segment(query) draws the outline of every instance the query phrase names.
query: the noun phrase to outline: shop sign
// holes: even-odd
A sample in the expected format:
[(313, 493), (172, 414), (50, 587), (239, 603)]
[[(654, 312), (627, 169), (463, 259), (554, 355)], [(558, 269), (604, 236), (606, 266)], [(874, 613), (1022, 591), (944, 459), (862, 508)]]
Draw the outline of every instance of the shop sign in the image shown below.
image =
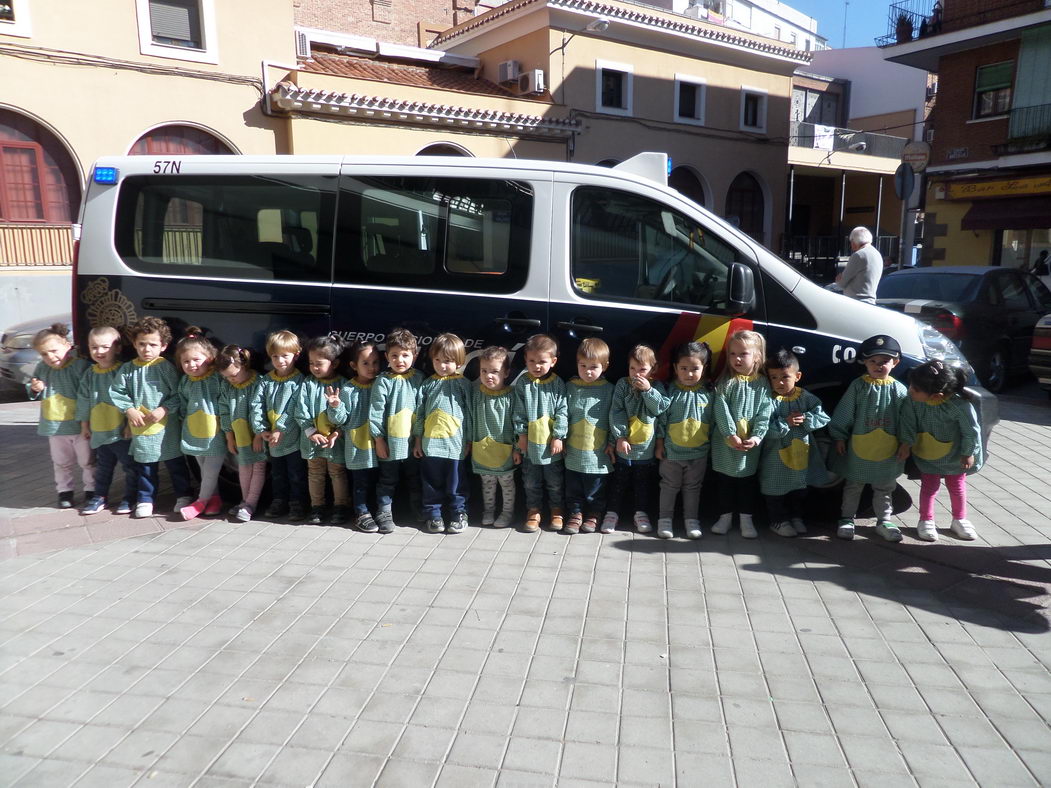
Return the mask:
[(1051, 193), (1051, 175), (1005, 180), (998, 180), (960, 183), (951, 183), (947, 185), (948, 199), (973, 199), (1046, 194)]

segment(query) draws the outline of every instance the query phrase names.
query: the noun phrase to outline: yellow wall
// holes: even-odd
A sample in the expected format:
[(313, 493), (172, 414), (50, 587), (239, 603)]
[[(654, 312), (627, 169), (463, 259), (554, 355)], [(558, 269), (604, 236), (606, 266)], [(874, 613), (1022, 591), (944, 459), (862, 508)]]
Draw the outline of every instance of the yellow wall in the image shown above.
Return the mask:
[[(933, 265), (974, 265), (983, 266), (990, 265), (993, 258), (993, 244), (995, 240), (995, 232), (991, 230), (961, 230), (961, 221), (973, 203), (969, 201), (935, 200), (933, 186), (928, 191), (927, 214), (928, 229), (927, 235), (930, 240), (925, 242), (936, 250), (944, 250), (944, 255), (933, 261)], [(936, 231), (938, 226), (944, 226), (944, 233)]]

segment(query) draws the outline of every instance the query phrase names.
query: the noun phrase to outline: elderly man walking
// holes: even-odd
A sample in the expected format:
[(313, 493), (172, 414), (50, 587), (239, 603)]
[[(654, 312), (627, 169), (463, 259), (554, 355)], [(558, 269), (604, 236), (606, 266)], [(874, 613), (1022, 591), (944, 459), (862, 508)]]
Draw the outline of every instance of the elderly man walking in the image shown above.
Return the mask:
[(871, 233), (867, 228), (859, 226), (852, 230), (849, 237), (852, 254), (842, 273), (836, 278), (845, 295), (868, 303), (875, 303), (877, 286), (883, 269), (883, 259), (878, 250), (871, 245), (873, 238)]

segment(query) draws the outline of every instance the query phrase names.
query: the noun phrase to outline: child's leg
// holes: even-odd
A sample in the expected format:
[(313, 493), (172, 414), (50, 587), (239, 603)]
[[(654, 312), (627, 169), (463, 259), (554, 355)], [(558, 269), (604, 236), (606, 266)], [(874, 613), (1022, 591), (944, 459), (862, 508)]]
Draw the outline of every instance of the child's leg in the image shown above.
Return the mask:
[(765, 501), (768, 515), (769, 523), (772, 526), (788, 521), (790, 517), (786, 495), (763, 495)]
[(287, 463), (290, 492), (290, 505), (305, 505), (308, 498), (306, 472), (306, 463), (298, 450), (287, 455)]
[(376, 486), (377, 505), (379, 510), (389, 512), (392, 507), (393, 495), (396, 489), (400, 474), (400, 461), (387, 460), (378, 462), (378, 478)]
[(246, 504), (252, 508), (253, 512), (257, 509), (262, 490), (265, 484), (267, 465), (266, 461), (258, 461), (249, 466), (251, 470), (250, 482), (247, 491), (244, 495), (244, 500)]
[(242, 502), (248, 503), (248, 498), (255, 470), (255, 464), (239, 465), (238, 470), (239, 486), (241, 491)]
[(803, 518), (804, 506), (807, 495), (807, 488), (800, 488), (789, 492), (786, 497), (789, 518), (795, 520), (800, 520)]
[(543, 488), (544, 480), (542, 466), (536, 465), (528, 459), (524, 459), (522, 465), (522, 473), (526, 507), (528, 511), (538, 510), (542, 507), (543, 499)]
[(339, 507), (346, 507), (350, 505), (350, 486), (347, 477), (346, 469), (344, 465), (331, 461), (327, 461), (327, 470), (332, 485), (334, 506)]
[(565, 495), (566, 511), (571, 515), (582, 514), (585, 494), (586, 477), (584, 473), (566, 469), (565, 474)]
[[(107, 445), (123, 468), (124, 476), (124, 488), (121, 500), (129, 505), (133, 505), (136, 501), (139, 475), (139, 465), (134, 460), (131, 454), (131, 441), (126, 439)], [(96, 477), (96, 485), (99, 483)]]
[(118, 444), (106, 444), (98, 447), (96, 451), (96, 460), (94, 486), (95, 495), (108, 501), (113, 476), (118, 460)]
[(159, 463), (137, 463), (138, 469), (138, 478), (137, 503), (147, 503), (152, 504), (155, 496), (159, 478)]
[(501, 512), (494, 522), (495, 527), (507, 527), (511, 522), (514, 510), (516, 498), (516, 488), (514, 471), (509, 472), (495, 477), (501, 489)]
[(547, 493), (549, 506), (553, 514), (556, 512), (561, 513), (564, 508), (564, 462), (553, 462), (543, 467), (543, 474), (544, 486)]
[(90, 445), (90, 440), (78, 434), (74, 436), (73, 447), (77, 462), (81, 469), (83, 488), (85, 492), (95, 491), (95, 454)]
[(307, 474), (307, 483), (311, 507), (316, 508), (322, 508), (325, 504), (327, 461), (324, 457), (316, 457), (306, 460)]
[(274, 502), (282, 502), (287, 504), (290, 492), (289, 485), (289, 478), (287, 458), (285, 455), (280, 457), (271, 457), (270, 461), (272, 488), (272, 497)]
[(649, 513), (652, 482), (652, 477), (654, 465), (652, 461), (641, 461), (632, 464), (631, 472), (635, 511)]
[(356, 515), (368, 514), (368, 492), (370, 487), (374, 485), (373, 481), (376, 474), (376, 469), (356, 469), (351, 471), (352, 491), (353, 505)]
[(936, 474), (922, 473), (918, 506), (919, 519), (922, 521), (933, 521), (935, 518), (934, 509), (935, 499), (941, 483), (941, 476)]
[(163, 462), (168, 472), (176, 497), (180, 498), (192, 496), (192, 491), (190, 477), (186, 462), (186, 458), (181, 455), (177, 457)]
[(707, 458), (688, 461), (684, 465), (684, 471), (682, 479), (683, 512), (685, 520), (699, 520), (701, 489), (707, 468)]
[(196, 458), (200, 468), (201, 476), (200, 489), (198, 499), (200, 500), (207, 501), (217, 494), (218, 478), (225, 457), (220, 456), (208, 456)]
[(594, 518), (601, 517), (605, 510), (606, 487), (607, 475), (603, 474), (584, 474), (584, 482), (583, 512), (587, 515)]
[(420, 461), (419, 466), (423, 497), (422, 501), (424, 514), (429, 523), (442, 520), (442, 507), (445, 497), (447, 478), (446, 462), (442, 458), (428, 457), (424, 456)]
[(448, 504), (452, 512), (457, 514), (465, 512), (469, 498), (469, 478), (467, 472), (467, 463), (462, 460), (449, 460), (448, 479)]
[(735, 479), (735, 489), (737, 502), (736, 511), (740, 514), (750, 516), (754, 514), (756, 502), (760, 497), (758, 482), (758, 478), (755, 474), (747, 476), (739, 477)]
[(54, 476), (57, 492), (71, 492), (74, 488), (74, 471), (77, 461), (76, 453), (70, 439), (74, 436), (49, 436), (49, 447), (54, 469)]
[(496, 475), (486, 474), (479, 474), (480, 478), (483, 503), (483, 508), (482, 525), (491, 525), (495, 520), (495, 516), (497, 489), (498, 484)]
[(422, 518), (423, 507), (422, 502), (422, 484), (420, 466), (420, 460), (410, 455), (406, 460), (400, 462), (401, 470), (408, 486), (410, 503), (414, 517), (418, 520)]
[(607, 495), (608, 511), (619, 515), (623, 509), (625, 497), (631, 481), (631, 461), (617, 456), (613, 471), (613, 477), (610, 482)]
[(945, 476), (945, 483), (949, 494), (953, 520), (967, 520), (966, 474), (962, 474), (949, 475)]
[(846, 480), (843, 487), (841, 510), (841, 518), (853, 520), (857, 512), (860, 499), (865, 483), (861, 482)]
[(893, 510), (892, 495), (897, 486), (896, 479), (889, 482), (878, 484), (872, 484), (873, 498), (873, 508), (878, 521), (889, 521), (893, 515)]
[[(683, 487), (684, 479), (688, 464), (677, 460), (661, 459), (658, 466), (660, 480), (659, 484), (660, 492), (659, 497), (658, 520), (671, 520), (674, 514), (675, 504), (680, 491)], [(685, 508), (685, 495), (684, 497), (684, 510)], [(689, 514), (684, 515), (689, 519)]]
[(716, 471), (718, 493), (719, 511), (720, 515), (731, 515), (735, 512), (736, 500), (736, 490), (733, 477), (717, 472)]

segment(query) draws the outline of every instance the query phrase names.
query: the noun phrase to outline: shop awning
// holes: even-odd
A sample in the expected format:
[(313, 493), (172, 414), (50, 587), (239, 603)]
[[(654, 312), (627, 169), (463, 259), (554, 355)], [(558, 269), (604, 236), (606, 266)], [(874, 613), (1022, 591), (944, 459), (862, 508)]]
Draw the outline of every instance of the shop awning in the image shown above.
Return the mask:
[(1013, 198), (975, 201), (961, 221), (961, 228), (965, 230), (1030, 229), (1044, 229), (1051, 228), (1051, 197)]

